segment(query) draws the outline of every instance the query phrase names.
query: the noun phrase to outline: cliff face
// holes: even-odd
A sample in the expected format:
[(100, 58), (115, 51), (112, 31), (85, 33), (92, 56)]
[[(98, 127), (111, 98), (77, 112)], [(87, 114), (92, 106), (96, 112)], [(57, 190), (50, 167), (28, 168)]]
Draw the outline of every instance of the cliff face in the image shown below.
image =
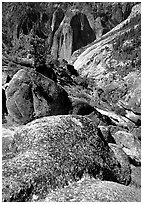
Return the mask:
[[(128, 18), (124, 21), (122, 22), (101, 38), (100, 40), (96, 40), (92, 43), (84, 48), (81, 49), (81, 51), (79, 50), (73, 54), (72, 59), (71, 57), (71, 62), (73, 62), (75, 67), (77, 70), (81, 69), (83, 70), (82, 73), (84, 76), (83, 72), (85, 71), (85, 75), (87, 74), (85, 70), (87, 69), (89, 75), (91, 66), (95, 67), (97, 65), (94, 61), (100, 58), (103, 58), (104, 62), (104, 64), (106, 63), (106, 59), (102, 56), (107, 55), (108, 62), (109, 61), (109, 57), (112, 58), (114, 57), (110, 55), (112, 54), (114, 50), (113, 46), (116, 42), (120, 36), (125, 35), (132, 29), (136, 30), (139, 29), (140, 25), (140, 21), (138, 21), (140, 13), (140, 4), (139, 4), (134, 7), (133, 6), (132, 12)], [(94, 74), (93, 72), (96, 70), (92, 70), (92, 74), (93, 76)], [(85, 69), (81, 68), (84, 66), (85, 67), (86, 65), (86, 69), (84, 68)], [(134, 37), (133, 36), (132, 37), (130, 33), (130, 38)], [(95, 60), (91, 60), (90, 59), (92, 58)], [(126, 40), (125, 38), (124, 41)], [(78, 59), (77, 57), (78, 55)]]
[(87, 45), (92, 42), (96, 39), (100, 39), (102, 35), (108, 32), (121, 22), (128, 17), (131, 11), (132, 6), (131, 2), (130, 4), (126, 3), (109, 3), (97, 4), (96, 6), (83, 3), (83, 6), (77, 5), (76, 7), (72, 7), (66, 11), (63, 19), (59, 25), (58, 29), (57, 27), (57, 23), (58, 19), (56, 21), (56, 15), (58, 11), (57, 12), (53, 14), (52, 25), (53, 31), (55, 28), (57, 29), (53, 36), (53, 42), (51, 50), (51, 53), (54, 58), (66, 59), (68, 62), (73, 52)]
[(76, 70), (78, 70), (81, 75), (93, 80), (94, 85), (103, 89), (104, 95), (109, 102), (117, 103), (121, 102), (127, 105), (131, 108), (139, 111), (140, 107), (140, 94), (141, 90), (140, 83), (141, 78), (140, 77), (141, 58), (140, 54), (141, 44), (141, 27), (140, 14), (141, 10), (140, 4), (133, 6), (131, 13), (127, 19), (118, 25), (109, 32), (102, 36), (101, 40), (96, 40), (92, 43), (84, 48), (74, 53), (71, 59)]
[(69, 60), (73, 52), (86, 45), (90, 43), (94, 40), (95, 40), (95, 35), (92, 29), (89, 24), (88, 20), (85, 14), (78, 12), (80, 11), (70, 10), (72, 11), (68, 11), (63, 20), (59, 26), (59, 27), (55, 33), (53, 38), (53, 42), (51, 50), (51, 54), (56, 60), (57, 58)]
[(110, 2), (99, 3), (95, 2), (62, 2), (58, 3), (48, 2), (37, 2), (27, 3), (23, 2), (9, 3), (3, 2), (3, 45), (10, 47), (11, 52), (17, 56), (26, 57), (28, 50), (31, 50), (30, 39), (35, 35), (44, 40), (46, 53), (51, 55), (55, 58), (66, 59), (68, 62), (73, 52), (87, 45), (92, 42), (96, 39), (100, 39), (102, 35), (108, 32), (118, 24), (125, 20), (129, 16), (132, 6), (136, 3), (128, 2), (122, 3)]

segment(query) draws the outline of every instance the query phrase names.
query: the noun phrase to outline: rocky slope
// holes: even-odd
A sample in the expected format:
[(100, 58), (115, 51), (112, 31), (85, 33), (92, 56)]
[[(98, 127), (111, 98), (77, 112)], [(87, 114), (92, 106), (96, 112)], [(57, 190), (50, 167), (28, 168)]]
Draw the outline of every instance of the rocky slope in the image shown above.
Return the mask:
[(141, 76), (140, 72), (141, 62), (140, 48), (141, 44), (141, 32), (140, 9), (140, 4), (135, 5), (132, 10), (132, 11), (129, 17), (106, 34), (102, 36), (100, 40), (95, 41), (86, 47), (74, 53), (71, 59), (74, 66), (82, 76), (85, 76), (87, 80), (91, 81), (91, 85), (90, 83), (89, 86), (92, 90), (92, 95), (94, 96), (95, 106), (97, 106), (96, 102), (97, 97), (99, 94), (98, 88), (102, 90), (100, 94), (100, 107), (106, 111), (106, 106), (108, 110), (111, 110), (118, 114), (126, 117), (126, 119), (129, 118), (130, 122), (138, 123), (140, 119), (141, 95)]
[[(71, 38), (71, 33), (67, 36), (68, 32), (71, 28), (69, 24), (72, 18), (76, 16), (77, 21), (84, 19), (85, 27), (90, 26), (95, 33), (94, 25), (100, 25), (97, 33), (96, 31), (96, 40), (84, 46), (81, 40), (75, 49), (80, 49), (73, 53), (69, 62), (75, 66), (73, 67), (64, 61), (52, 60), (48, 63), (48, 66), (43, 69), (34, 68), (32, 64), (28, 62), (29, 69), (21, 65), (12, 70), (11, 78), (9, 84), (6, 83), (7, 79), (7, 74), (3, 81), (6, 97), (6, 101), (8, 111), (7, 122), (3, 124), (3, 133), (2, 146), (3, 160), (2, 164), (3, 172), (3, 201), (29, 201), (33, 202), (37, 201), (48, 202), (53, 201), (57, 202), (61, 201), (108, 202), (137, 202), (141, 201), (141, 58), (140, 54), (141, 50), (141, 8), (140, 4), (132, 5), (121, 3), (120, 5), (113, 3), (109, 4), (115, 12), (110, 15), (109, 9), (103, 3), (103, 11), (108, 10), (108, 20), (102, 14), (98, 20), (94, 22), (93, 13), (89, 15), (89, 7), (80, 8), (79, 4), (77, 8), (69, 13), (69, 18), (63, 18), (63, 12), (59, 23), (52, 22), (52, 30), (55, 32), (61, 22), (69, 22), (59, 27), (60, 33), (59, 38), (63, 35)], [(60, 47), (61, 55), (65, 53), (66, 45), (64, 40)], [(8, 121), (8, 117), (13, 118), (16, 123)], [(69, 49), (70, 53), (66, 53), (69, 59), (72, 52)], [(76, 15), (77, 10), (85, 15), (80, 14)], [(83, 21), (78, 24), (76, 28), (83, 23)], [(88, 18), (89, 24), (85, 23)], [(42, 31), (44, 33), (44, 25)]]

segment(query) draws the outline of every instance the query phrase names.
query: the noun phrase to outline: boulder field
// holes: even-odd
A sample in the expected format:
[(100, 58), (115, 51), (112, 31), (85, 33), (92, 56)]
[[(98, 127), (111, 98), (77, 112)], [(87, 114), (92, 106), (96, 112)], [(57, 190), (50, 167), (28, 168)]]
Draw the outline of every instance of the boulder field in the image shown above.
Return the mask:
[(71, 103), (68, 97), (68, 95), (66, 91), (60, 86), (50, 79), (32, 69), (25, 69), (27, 68), (19, 70), (16, 74), (15, 74), (10, 82), (8, 87), (6, 90), (6, 104), (9, 116), (16, 122), (20, 124), (25, 124), (36, 118), (44, 116), (53, 115), (68, 114), (68, 112), (71, 107)]

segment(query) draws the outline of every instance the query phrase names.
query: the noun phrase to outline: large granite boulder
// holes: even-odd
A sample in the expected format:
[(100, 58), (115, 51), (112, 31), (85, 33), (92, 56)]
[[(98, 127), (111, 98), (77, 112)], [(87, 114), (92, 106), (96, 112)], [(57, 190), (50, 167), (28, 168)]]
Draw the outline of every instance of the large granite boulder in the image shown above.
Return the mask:
[(9, 86), (6, 90), (6, 96), (7, 100), (6, 103), (8, 111), (9, 116), (16, 122), (20, 124), (24, 124), (27, 123), (33, 119), (36, 118), (44, 116), (63, 114), (68, 114), (71, 104), (70, 100), (68, 99), (68, 95), (66, 91), (60, 86), (58, 86), (55, 82), (41, 74), (37, 72), (32, 69), (22, 69), (17, 72), (13, 77), (9, 84)]
[(43, 201), (48, 202), (140, 202), (141, 200), (141, 190), (136, 188), (132, 187), (125, 186), (117, 183), (107, 181), (103, 181), (87, 178), (85, 178), (82, 182), (76, 183), (74, 183), (67, 187), (61, 189), (57, 191), (54, 191), (48, 194), (45, 200), (41, 200)]
[(128, 185), (130, 181), (130, 173), (127, 177), (123, 170), (122, 165), (108, 145), (98, 128), (90, 119), (82, 116), (75, 116), (68, 115), (64, 116), (52, 116), (34, 120), (16, 132), (13, 136), (13, 141), (11, 144), (11, 151), (13, 154), (13, 158), (4, 160), (3, 163), (3, 201), (25, 201), (30, 200), (32, 195), (36, 195), (43, 197), (52, 189), (67, 185), (71, 182), (80, 180), (85, 173), (95, 178), (98, 178), (102, 180), (109, 180)]

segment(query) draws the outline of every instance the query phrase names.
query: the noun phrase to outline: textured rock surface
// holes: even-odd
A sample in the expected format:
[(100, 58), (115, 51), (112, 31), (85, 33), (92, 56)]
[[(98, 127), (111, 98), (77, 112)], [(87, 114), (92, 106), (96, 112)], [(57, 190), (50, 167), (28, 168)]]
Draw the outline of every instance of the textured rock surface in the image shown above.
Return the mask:
[[(107, 33), (102, 39), (98, 41), (94, 41), (90, 46), (89, 44), (87, 49), (82, 53), (79, 56), (75, 62), (74, 65), (77, 70), (81, 70), (82, 75), (86, 75), (88, 72), (88, 76), (92, 75), (92, 76), (100, 78), (100, 75), (106, 71), (106, 68), (110, 60), (112, 61), (110, 62), (117, 66), (117, 62), (111, 58), (112, 56), (113, 44), (113, 40), (116, 39), (117, 36), (121, 35), (126, 31), (121, 29), (124, 25), (125, 28), (126, 23), (130, 21), (137, 13), (134, 10), (136, 9), (139, 15), (140, 11), (140, 4), (139, 4), (134, 7), (133, 7), (131, 15), (127, 19)], [(114, 32), (117, 31), (119, 32)]]
[(131, 181), (131, 172), (130, 163), (128, 157), (124, 151), (117, 145), (116, 144), (108, 143), (109, 147), (111, 148), (120, 164), (121, 164), (122, 168), (122, 175), (124, 175), (125, 180)]
[[(3, 13), (4, 27), (4, 42), (7, 46), (7, 39), (12, 40), (12, 49), (8, 50), (3, 43), (3, 54), (7, 53), (13, 56), (7, 62), (7, 57), (3, 56), (3, 70), (6, 74), (3, 78), (2, 84), (6, 82), (8, 74), (11, 78), (18, 70), (24, 67), (20, 65), (33, 67), (34, 62), (29, 53), (32, 30), (32, 26), (37, 35), (43, 39), (43, 44), (39, 44), (39, 52), (42, 47), (43, 53), (36, 57), (42, 61), (46, 48), (46, 66), (36, 70), (42, 74), (26, 69), (17, 72), (18, 78), (14, 83), (10, 83), (8, 101), (9, 115), (4, 118), (11, 118), (20, 123), (24, 124), (34, 119), (47, 115), (61, 115), (38, 119), (21, 128), (15, 133), (16, 127), (8, 127), (8, 123), (4, 124), (2, 139), (3, 169), (3, 201), (81, 201), (106, 202), (110, 201), (129, 202), (141, 201), (141, 101), (141, 8), (141, 4), (133, 2), (95, 2), (43, 3), (39, 2), (40, 7), (34, 8), (35, 3), (31, 4), (19, 3), (8, 3)], [(30, 6), (31, 14), (26, 12), (20, 17), (16, 12), (11, 15), (10, 9), (18, 5), (24, 6), (23, 12)], [(68, 66), (64, 59), (62, 66), (57, 60), (49, 61), (51, 52), (54, 58), (63, 58), (75, 66)], [(69, 115), (61, 116), (68, 113), (73, 114), (87, 115), (85, 117)], [(36, 15), (36, 19), (31, 21), (31, 15)], [(17, 16), (21, 18), (18, 26)], [(52, 14), (53, 16), (52, 24), (50, 28)], [(75, 98), (71, 102), (70, 97)], [(10, 26), (15, 27), (12, 31)], [(87, 182), (86, 177), (90, 177)], [(56, 85), (53, 81), (60, 85)]]
[(131, 181), (129, 185), (129, 186), (133, 186), (137, 188), (141, 188), (141, 167), (139, 166), (135, 166), (131, 164), (130, 166), (131, 168)]
[(13, 133), (15, 133), (11, 130), (4, 128), (3, 127), (2, 133), (3, 137), (2, 138), (2, 150), (3, 158), (11, 152), (10, 150), (11, 148), (11, 144), (13, 140)]
[(17, 130), (22, 128), (24, 126), (14, 125), (16, 124), (12, 125), (8, 124), (6, 123), (7, 124), (3, 124), (2, 131), (2, 159), (4, 160), (10, 158), (11, 158), (15, 155), (12, 153), (14, 153), (12, 148), (13, 140), (13, 136)]
[(129, 183), (129, 177), (127, 178), (123, 173), (122, 165), (116, 158), (112, 150), (111, 150), (96, 126), (90, 119), (80, 116), (72, 116), (54, 116), (38, 119), (28, 124), (20, 130), (15, 133), (12, 145), (11, 146), (11, 151), (16, 154), (12, 159), (3, 161), (3, 200), (8, 201), (25, 201), (29, 199), (31, 195), (36, 194), (43, 197), (50, 189), (69, 184), (69, 182), (81, 179), (85, 172), (96, 178), (115, 181), (128, 185)]
[(100, 113), (100, 110), (94, 109), (94, 111), (90, 114), (88, 116), (90, 119), (98, 125), (103, 126), (101, 125), (105, 126), (103, 125), (107, 126), (112, 125), (116, 125), (116, 124), (113, 119), (109, 117), (111, 116), (107, 116), (109, 115), (105, 113), (107, 112), (102, 111), (104, 112), (101, 111)]
[(119, 131), (112, 135), (114, 138), (117, 144), (120, 145), (120, 146), (125, 152), (129, 157), (134, 164), (139, 165), (141, 164), (141, 143), (133, 134), (123, 131)]
[[(140, 126), (140, 119), (141, 111), (140, 113), (141, 105), (141, 81), (140, 66), (141, 68), (140, 59), (140, 42), (141, 44), (140, 35), (141, 26), (140, 19), (140, 4), (136, 4), (132, 9), (132, 12), (128, 18), (119, 24), (109, 32), (82, 49), (75, 52), (71, 58), (71, 62), (78, 71), (82, 76), (92, 80), (94, 84), (90, 87), (95, 88), (101, 88), (103, 91), (100, 98), (100, 105), (94, 104), (108, 111), (112, 111), (110, 109), (119, 115), (123, 116), (126, 123), (130, 124), (130, 126)], [(96, 95), (97, 89), (92, 93)], [(95, 101), (97, 97), (95, 95)]]
[(80, 12), (76, 13), (76, 11), (71, 9), (70, 10), (66, 12), (65, 16), (58, 28), (53, 38), (53, 42), (51, 50), (51, 54), (56, 60), (59, 56), (59, 58), (69, 61), (70, 58), (73, 52), (86, 45), (94, 40), (95, 40), (95, 35), (91, 27), (85, 14)]
[(94, 109), (94, 108), (88, 104), (88, 103), (83, 100), (76, 98), (70, 98), (70, 99), (72, 103), (72, 109), (70, 114), (77, 115), (88, 115), (95, 110)]
[(71, 185), (60, 190), (54, 191), (48, 195), (44, 201), (49, 202), (140, 202), (141, 200), (141, 191), (142, 190), (133, 188), (112, 182), (106, 181), (102, 181), (91, 179), (86, 179), (81, 182), (71, 184)]
[(116, 143), (114, 139), (111, 134), (110, 129), (110, 127), (108, 126), (97, 126), (99, 127), (101, 131), (103, 136), (104, 136), (104, 138), (107, 142), (108, 143)]
[(21, 124), (24, 124), (32, 120), (32, 119), (48, 115), (67, 114), (70, 108), (71, 103), (70, 102), (68, 98), (68, 95), (64, 89), (60, 86), (56, 85), (53, 81), (37, 72), (31, 69), (32, 70), (26, 69), (22, 69), (16, 73), (12, 79), (9, 84), (9, 86), (6, 91), (7, 103), (8, 114), (17, 122)]

